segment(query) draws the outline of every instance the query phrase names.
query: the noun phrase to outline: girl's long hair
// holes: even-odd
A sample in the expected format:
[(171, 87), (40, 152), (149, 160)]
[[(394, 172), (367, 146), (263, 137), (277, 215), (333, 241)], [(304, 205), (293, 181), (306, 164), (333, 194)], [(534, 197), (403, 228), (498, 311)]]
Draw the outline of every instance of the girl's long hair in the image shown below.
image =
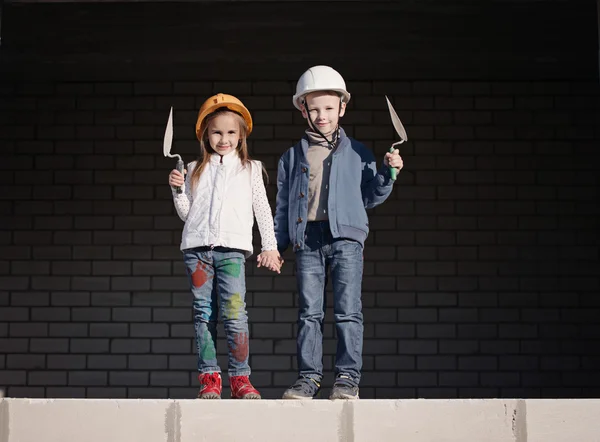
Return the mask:
[[(248, 152), (247, 139), (248, 128), (246, 123), (242, 116), (236, 112), (231, 111), (225, 108), (221, 108), (207, 116), (205, 122), (200, 144), (201, 152), (197, 160), (197, 164), (191, 175), (190, 180), (192, 190), (195, 188), (203, 171), (210, 160), (211, 155), (216, 152), (210, 145), (208, 138), (207, 130), (211, 121), (218, 116), (227, 112), (231, 113), (238, 122), (240, 134), (238, 146), (235, 148), (244, 168), (251, 165), (251, 159)], [(262, 172), (268, 182), (268, 176), (263, 165)]]

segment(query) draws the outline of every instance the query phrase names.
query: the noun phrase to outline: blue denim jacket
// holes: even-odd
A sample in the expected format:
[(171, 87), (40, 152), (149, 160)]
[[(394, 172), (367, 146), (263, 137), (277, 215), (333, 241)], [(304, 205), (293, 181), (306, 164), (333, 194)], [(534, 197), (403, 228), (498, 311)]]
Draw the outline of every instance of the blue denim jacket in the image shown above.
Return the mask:
[[(384, 202), (392, 191), (393, 181), (390, 176), (388, 167), (383, 165), (377, 170), (375, 157), (365, 145), (349, 137), (340, 128), (340, 141), (337, 148), (331, 156), (331, 170), (329, 184), (328, 214), (331, 232), (334, 238), (345, 238), (358, 241), (363, 247), (369, 231), (368, 219), (366, 209), (372, 208)], [(295, 251), (303, 249), (307, 221), (308, 203), (308, 188), (310, 169), (307, 158), (307, 151), (310, 144), (306, 135), (295, 146), (287, 150), (279, 160), (277, 180), (278, 189), (276, 201), (275, 232), (279, 252), (285, 251), (291, 242)]]

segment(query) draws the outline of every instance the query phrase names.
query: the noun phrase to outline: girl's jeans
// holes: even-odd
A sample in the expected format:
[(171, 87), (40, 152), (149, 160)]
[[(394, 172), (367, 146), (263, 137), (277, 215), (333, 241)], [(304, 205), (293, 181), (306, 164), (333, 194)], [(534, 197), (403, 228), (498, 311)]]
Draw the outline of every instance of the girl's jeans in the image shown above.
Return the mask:
[(361, 298), (361, 287), (363, 271), (363, 249), (359, 242), (349, 240), (332, 238), (328, 222), (308, 222), (306, 230), (305, 249), (296, 252), (296, 271), (300, 305), (297, 344), (299, 371), (301, 376), (310, 377), (320, 382), (323, 375), (322, 349), (323, 329), (326, 302), (325, 289), (327, 282), (327, 271), (330, 270), (333, 287), (335, 324), (338, 339), (336, 352), (335, 375), (344, 374), (349, 375), (358, 386), (362, 368), (363, 320)]
[(216, 330), (218, 314), (218, 300), (221, 308), (221, 315), (227, 339), (229, 360), (228, 371), (229, 376), (248, 376), (251, 371), (248, 363), (249, 353), (249, 336), (245, 297), (245, 254), (240, 250), (218, 247), (203, 247), (184, 250), (184, 260), (190, 282), (193, 299), (194, 324), (198, 357), (198, 369), (199, 373), (221, 372), (217, 362), (216, 345)]

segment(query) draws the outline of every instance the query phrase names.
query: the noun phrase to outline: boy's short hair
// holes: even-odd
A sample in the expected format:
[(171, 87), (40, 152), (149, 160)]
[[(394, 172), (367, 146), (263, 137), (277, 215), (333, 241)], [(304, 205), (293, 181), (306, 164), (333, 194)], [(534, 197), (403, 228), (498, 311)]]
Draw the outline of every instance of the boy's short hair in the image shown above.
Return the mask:
[(340, 98), (341, 101), (343, 101), (343, 95), (336, 91), (332, 90), (316, 90), (318, 91), (313, 91), (306, 94), (300, 97), (300, 101), (299, 99), (301, 105), (305, 105), (306, 97), (313, 94), (321, 94), (330, 96), (334, 96)]

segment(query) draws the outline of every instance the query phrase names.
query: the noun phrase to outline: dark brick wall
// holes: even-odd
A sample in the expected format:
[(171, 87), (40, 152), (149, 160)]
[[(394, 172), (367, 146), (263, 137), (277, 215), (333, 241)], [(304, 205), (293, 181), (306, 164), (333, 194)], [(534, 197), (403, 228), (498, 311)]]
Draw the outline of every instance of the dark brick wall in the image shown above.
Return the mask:
[[(435, 27), (424, 33), (433, 16), (441, 24), (439, 3), (417, 12), (408, 2), (402, 8), (396, 4), (376, 4), (390, 22), (396, 14), (420, 32), (410, 41), (410, 31), (398, 31), (408, 42), (409, 72), (397, 68), (404, 60), (402, 52), (388, 59), (334, 56), (354, 96), (342, 124), (348, 132), (369, 145), (380, 158), (395, 139), (383, 95), (390, 95), (407, 129), (410, 141), (400, 149), (406, 165), (388, 202), (370, 212), (372, 231), (366, 244), (364, 289), (365, 339), (362, 397), (586, 397), (599, 395), (600, 341), (598, 165), (594, 158), (600, 136), (595, 22), (568, 20), (589, 15), (590, 2), (579, 2), (577, 12), (558, 1), (511, 13), (547, 13), (545, 23), (563, 18), (563, 27), (543, 35), (545, 24), (529, 22), (529, 35), (537, 35), (537, 44), (524, 39), (522, 52), (504, 52), (501, 44), (517, 37), (509, 32), (477, 43), (494, 50), (483, 57), (495, 71), (465, 69), (461, 78), (460, 62), (473, 58), (462, 49), (445, 54), (457, 62), (428, 71), (440, 47), (426, 45), (463, 34), (444, 35)], [(127, 30), (113, 31), (102, 18), (123, 9), (125, 18), (149, 29), (176, 8), (225, 8), (217, 5), (156, 5), (134, 19), (135, 6), (10, 6), (5, 6), (0, 114), (0, 389), (12, 397), (194, 397), (197, 387), (189, 291), (178, 248), (182, 224), (174, 212), (166, 180), (173, 161), (162, 157), (162, 137), (170, 105), (175, 107), (175, 150), (191, 162), (197, 150), (193, 128), (199, 104), (210, 94), (223, 91), (239, 95), (252, 111), (257, 127), (250, 140), (252, 155), (265, 163), (272, 181), (267, 191), (274, 202), (277, 158), (303, 133), (303, 121), (290, 102), (296, 78), (315, 61), (301, 43), (316, 39), (314, 33), (299, 34), (275, 64), (259, 63), (241, 53), (214, 52), (215, 63), (186, 63), (160, 60), (168, 52), (163, 41), (154, 55)], [(253, 380), (267, 398), (275, 398), (295, 377), (296, 296), (292, 254), (288, 250), (282, 276), (276, 276), (248, 262), (247, 275)], [(500, 10), (496, 2), (483, 9), (475, 4), (446, 12), (470, 29), (482, 28)], [(228, 5), (251, 30), (248, 39), (259, 38), (265, 4)], [(331, 311), (325, 326), (326, 382), (331, 382), (335, 344)], [(363, 16), (365, 42), (354, 55), (370, 47), (382, 52), (376, 22)], [(186, 26), (161, 29), (174, 48)], [(41, 16), (63, 17), (52, 33), (42, 26)], [(562, 37), (563, 46), (553, 46), (553, 63), (537, 56)], [(225, 344), (219, 340), (219, 359), (226, 368)], [(268, 60), (272, 53), (258, 46), (257, 59)], [(374, 6), (331, 2), (348, 9)], [(502, 2), (507, 17), (518, 5)], [(76, 41), (51, 50), (50, 42)], [(314, 8), (314, 4), (294, 3), (294, 9)], [(524, 24), (513, 31), (520, 37), (527, 28)], [(195, 49), (182, 43), (189, 56)], [(63, 30), (78, 28), (72, 36)], [(335, 38), (333, 28), (324, 37)]]

